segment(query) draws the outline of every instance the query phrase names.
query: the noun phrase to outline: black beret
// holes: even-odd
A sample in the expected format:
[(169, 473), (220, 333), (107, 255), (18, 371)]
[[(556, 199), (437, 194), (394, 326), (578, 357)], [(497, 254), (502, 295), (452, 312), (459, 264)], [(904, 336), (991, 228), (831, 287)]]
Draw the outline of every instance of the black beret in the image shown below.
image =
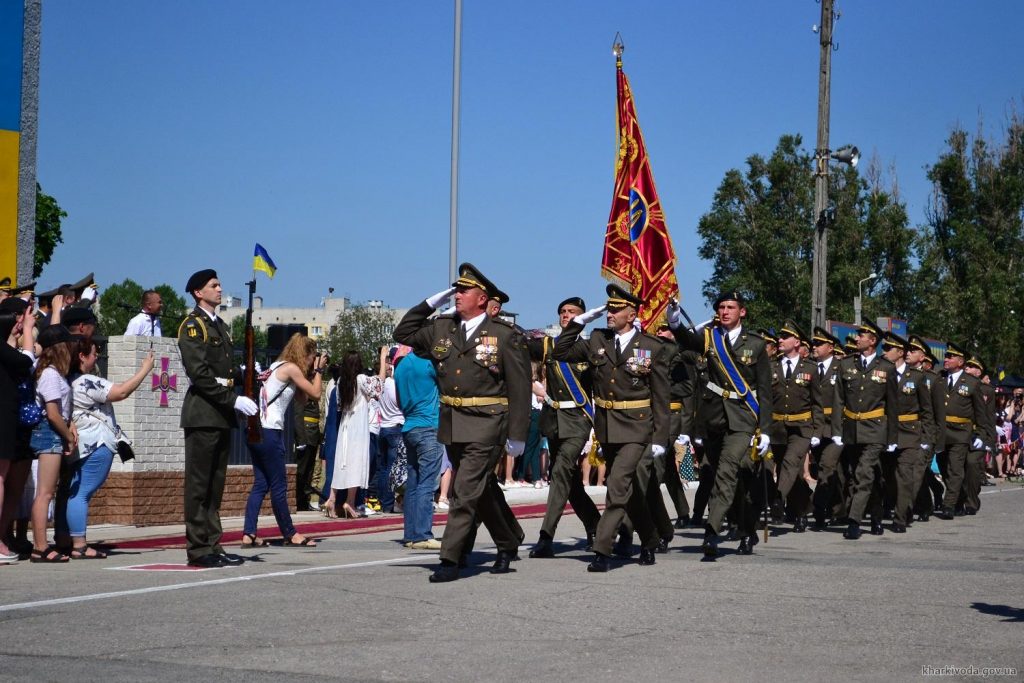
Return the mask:
[(69, 326), (77, 324), (86, 324), (90, 323), (95, 324), (97, 319), (93, 312), (87, 307), (72, 306), (62, 313), (62, 325)]
[(196, 290), (202, 289), (210, 280), (218, 277), (216, 271), (212, 269), (205, 269), (195, 272), (188, 280), (186, 286), (186, 291), (190, 294)]
[(584, 300), (580, 297), (569, 297), (558, 304), (556, 312), (560, 312), (561, 308), (566, 305), (571, 305), (577, 307), (583, 311), (587, 310)]
[(717, 309), (722, 302), (729, 301), (736, 301), (739, 306), (741, 307), (745, 306), (745, 300), (740, 292), (736, 290), (731, 290), (729, 291), (721, 292), (715, 300), (713, 304), (713, 309)]

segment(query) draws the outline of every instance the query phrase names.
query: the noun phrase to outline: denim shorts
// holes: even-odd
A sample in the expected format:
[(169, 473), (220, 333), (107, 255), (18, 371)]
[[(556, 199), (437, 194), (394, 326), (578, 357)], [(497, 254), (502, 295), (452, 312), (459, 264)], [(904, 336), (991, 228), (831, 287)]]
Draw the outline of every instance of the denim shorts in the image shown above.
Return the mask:
[(59, 434), (54, 431), (48, 419), (44, 418), (33, 430), (31, 438), (31, 449), (36, 456), (43, 453), (63, 453), (64, 449), (64, 444)]

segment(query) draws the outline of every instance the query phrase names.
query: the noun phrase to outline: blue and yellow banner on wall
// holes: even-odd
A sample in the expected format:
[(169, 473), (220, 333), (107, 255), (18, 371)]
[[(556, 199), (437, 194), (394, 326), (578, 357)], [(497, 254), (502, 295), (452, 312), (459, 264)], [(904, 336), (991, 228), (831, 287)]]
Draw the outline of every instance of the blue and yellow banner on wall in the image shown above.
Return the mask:
[(19, 158), (21, 127), (23, 58), (23, 44), (25, 9), (23, 0), (0, 0), (0, 278), (11, 277), (13, 283), (17, 280), (17, 252), (19, 207)]

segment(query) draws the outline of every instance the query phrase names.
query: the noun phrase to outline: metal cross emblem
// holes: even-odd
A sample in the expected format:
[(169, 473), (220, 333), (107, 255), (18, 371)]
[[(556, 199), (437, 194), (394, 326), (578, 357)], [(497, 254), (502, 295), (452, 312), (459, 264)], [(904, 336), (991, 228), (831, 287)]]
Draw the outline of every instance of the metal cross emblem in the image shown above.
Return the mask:
[(160, 407), (169, 407), (167, 391), (177, 391), (177, 376), (168, 373), (169, 363), (169, 358), (165, 356), (160, 359), (161, 372), (159, 374), (155, 373), (152, 376), (152, 391), (160, 390), (161, 394), (160, 399)]

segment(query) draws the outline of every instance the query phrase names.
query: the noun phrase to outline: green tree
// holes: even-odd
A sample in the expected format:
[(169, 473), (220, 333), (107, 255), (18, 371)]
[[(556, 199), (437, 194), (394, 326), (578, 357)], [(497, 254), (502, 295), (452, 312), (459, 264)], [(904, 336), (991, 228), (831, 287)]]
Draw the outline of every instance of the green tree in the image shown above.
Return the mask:
[[(751, 324), (758, 326), (776, 326), (788, 317), (807, 327), (811, 317), (811, 280), (813, 265), (814, 196), (813, 155), (803, 148), (800, 135), (783, 135), (768, 159), (756, 153), (746, 160), (746, 171), (729, 170), (715, 193), (710, 211), (701, 217), (697, 229), (702, 241), (698, 254), (713, 264), (712, 276), (703, 283), (702, 292), (710, 301), (721, 290), (739, 290), (746, 296)], [(885, 304), (865, 310), (872, 315), (902, 313), (912, 308), (912, 294), (898, 286), (911, 268), (909, 259), (913, 232), (907, 225), (907, 215), (895, 189), (884, 190), (881, 173), (873, 173), (870, 183), (849, 167), (835, 166), (831, 169), (829, 194), (837, 216), (829, 231), (827, 314), (830, 319), (849, 320), (853, 317), (852, 300), (857, 291), (857, 281), (875, 270), (884, 276), (876, 288)]]
[[(128, 323), (141, 309), (141, 299), (144, 288), (132, 279), (125, 279), (122, 283), (110, 285), (102, 291), (98, 307), (99, 329), (102, 334), (108, 336), (122, 335)], [(187, 311), (184, 300), (169, 285), (163, 284), (152, 288), (161, 294), (163, 305), (161, 326), (163, 337), (176, 337), (178, 327)]]
[(373, 368), (377, 363), (381, 346), (393, 343), (392, 336), (396, 323), (393, 311), (385, 309), (373, 308), (363, 305), (357, 305), (341, 312), (326, 338), (326, 348), (332, 360), (337, 361), (349, 350), (357, 350), (362, 357), (364, 366)]
[(920, 263), (918, 285), (921, 301), (919, 315), (920, 329), (932, 337), (954, 340), (964, 344), (992, 367), (1001, 365), (1018, 370), (1024, 366), (1024, 328), (1021, 317), (1024, 312), (1024, 283), (1020, 274), (1024, 240), (1024, 122), (1016, 113), (1007, 122), (1004, 142), (987, 140), (980, 127), (973, 139), (961, 128), (953, 130), (946, 142), (947, 148), (927, 173), (933, 184), (933, 194), (915, 250)]
[[(237, 348), (244, 348), (245, 336), (245, 315), (240, 315), (232, 319), (230, 327), (230, 332), (233, 344)], [(267, 332), (256, 327), (254, 333), (255, 348), (258, 350), (265, 350), (268, 345), (268, 339)], [(257, 352), (257, 359), (261, 360), (265, 354)]]
[(68, 215), (57, 203), (54, 198), (42, 192), (41, 186), (37, 183), (34, 259), (33, 266), (33, 278), (38, 278), (41, 274), (45, 265), (49, 263), (57, 244), (62, 243), (61, 220)]

